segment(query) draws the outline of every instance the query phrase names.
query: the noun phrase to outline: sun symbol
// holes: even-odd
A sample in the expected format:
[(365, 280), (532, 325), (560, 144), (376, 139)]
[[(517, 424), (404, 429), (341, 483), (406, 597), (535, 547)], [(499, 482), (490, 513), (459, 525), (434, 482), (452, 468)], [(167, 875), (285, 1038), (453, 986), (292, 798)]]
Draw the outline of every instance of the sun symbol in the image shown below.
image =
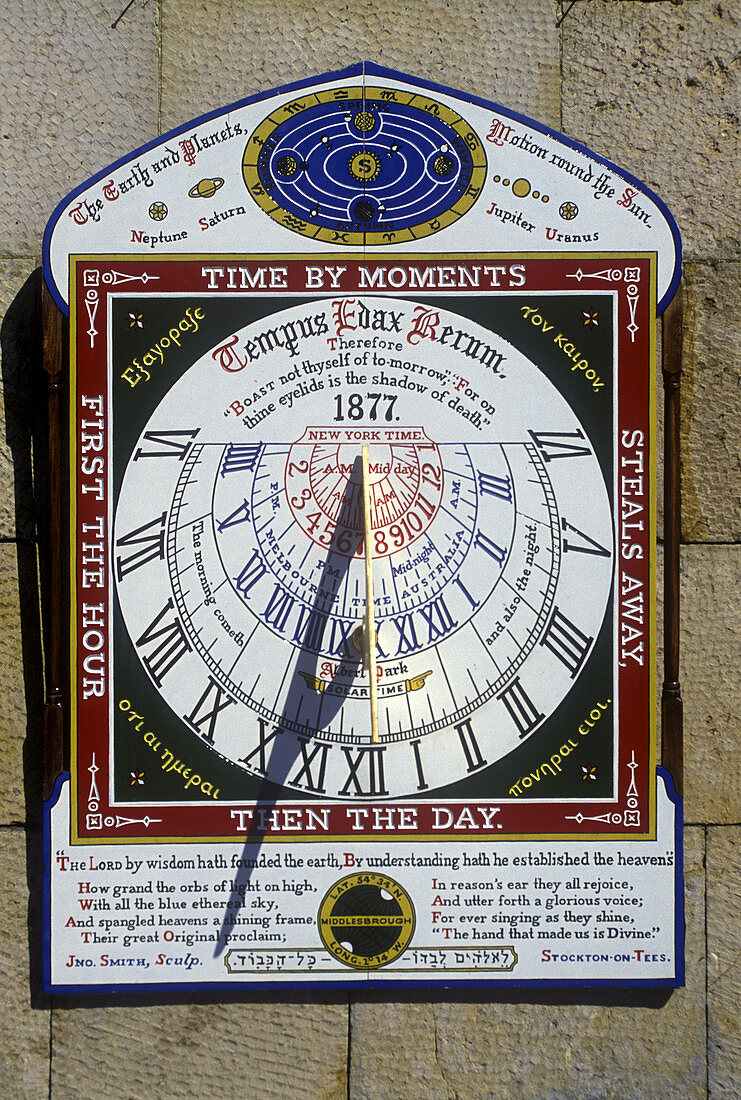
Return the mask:
[(563, 203), (559, 208), (559, 215), (565, 220), (573, 220), (579, 214), (578, 206), (574, 203), (569, 201)]
[(144, 319), (142, 313), (128, 313), (129, 321), (129, 328), (143, 328)]
[(584, 325), (590, 327), (598, 327), (599, 321), (599, 313), (596, 309), (592, 311), (583, 311)]
[(167, 217), (168, 209), (165, 203), (160, 201), (151, 203), (148, 211), (149, 215), (152, 220), (159, 221), (163, 220)]
[(588, 782), (591, 781), (596, 781), (598, 776), (598, 771), (596, 765), (582, 765), (581, 770), (583, 780)]
[(366, 150), (362, 150), (354, 154), (350, 159), (348, 167), (351, 175), (356, 179), (363, 182), (371, 182), (377, 178), (381, 170), (381, 165), (380, 158), (374, 153)]
[(144, 771), (131, 771), (129, 775), (129, 781), (131, 786), (134, 787), (143, 786), (146, 778)]

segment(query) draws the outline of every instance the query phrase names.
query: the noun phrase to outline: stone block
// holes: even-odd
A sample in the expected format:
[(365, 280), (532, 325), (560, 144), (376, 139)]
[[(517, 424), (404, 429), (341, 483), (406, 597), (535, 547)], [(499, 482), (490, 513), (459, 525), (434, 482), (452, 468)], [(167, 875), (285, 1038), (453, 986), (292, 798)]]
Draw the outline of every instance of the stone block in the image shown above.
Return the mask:
[(40, 949), (40, 935), (37, 914), (32, 913), (29, 921), (29, 900), (26, 864), (26, 837), (22, 828), (8, 828), (0, 830), (0, 860), (2, 864), (2, 918), (0, 922), (0, 997), (3, 1007), (0, 1017), (0, 1058), (3, 1069), (3, 1081), (0, 1091), (6, 1100), (35, 1100), (48, 1094), (50, 1031), (50, 1011), (46, 1009), (32, 1006), (30, 996), (32, 973), (38, 970), (37, 959), (31, 968), (29, 952), (29, 941), (35, 953)]
[(0, 183), (4, 213), (0, 255), (38, 255), (44, 226), (59, 201), (74, 187), (116, 159), (157, 135), (158, 78), (157, 5), (135, 3), (112, 28), (112, 21), (126, 5), (93, 0), (71, 7), (53, 0), (36, 0), (0, 5), (0, 67), (3, 73), (3, 126), (0, 142)]
[(660, 194), (678, 221), (687, 258), (739, 258), (741, 247), (738, 194), (734, 183), (741, 154), (738, 100), (741, 64), (738, 50), (741, 0), (695, 0), (691, 3), (635, 3), (630, 0), (592, 0), (573, 5), (563, 22), (563, 127), (568, 134), (630, 172)]
[(32, 538), (34, 531), (33, 442), (45, 420), (45, 395), (40, 392), (38, 371), (41, 345), (38, 311), (40, 276), (34, 259), (12, 259), (0, 262), (0, 363), (2, 374), (2, 396), (0, 400), (0, 537)]
[(738, 1019), (741, 997), (741, 827), (709, 828), (707, 858), (708, 892), (707, 902), (708, 960), (708, 1064), (709, 1094), (714, 1100), (734, 1100), (738, 1097), (741, 1078), (741, 1024)]
[(288, 7), (279, 0), (264, 0), (248, 5), (241, 0), (223, 0), (218, 4), (194, 4), (187, 0), (162, 0), (162, 128), (169, 129), (207, 111), (251, 95), (316, 74), (340, 69), (364, 59), (487, 98), (554, 126), (559, 120), (559, 42), (551, 0), (500, 0), (495, 4), (421, 0), (413, 5), (403, 0), (379, 0), (371, 6), (347, 1), (337, 4), (312, 0), (296, 0)]
[(682, 539), (689, 542), (741, 542), (741, 263), (722, 263), (694, 263), (686, 266), (686, 278), (681, 433), (682, 461)]
[(254, 1096), (264, 1100), (343, 1100), (346, 1096), (347, 1035), (347, 1005), (318, 1003), (277, 1004), (269, 1002), (251, 1004), (225, 1003), (138, 1007), (118, 1006), (53, 1012), (54, 1044), (50, 1095), (87, 1100), (118, 1096), (138, 1100), (225, 1096)]
[(741, 546), (684, 546), (681, 551), (680, 572), (680, 674), (684, 704), (684, 762), (685, 820), (695, 823), (737, 823), (741, 815), (741, 683), (738, 672), (741, 632), (739, 624), (738, 594), (741, 589)]
[(432, 994), (426, 1004), (376, 999), (360, 1002), (351, 1009), (351, 1100), (387, 1100), (388, 1096), (411, 1100), (510, 1100), (543, 1100), (606, 1100), (613, 1097), (686, 1100), (706, 1097), (705, 1020), (704, 861), (704, 830), (695, 827), (686, 834), (687, 985), (671, 994), (663, 1005), (652, 993), (587, 990), (569, 993), (551, 990), (468, 995), (463, 1003), (446, 1000), (444, 992)]

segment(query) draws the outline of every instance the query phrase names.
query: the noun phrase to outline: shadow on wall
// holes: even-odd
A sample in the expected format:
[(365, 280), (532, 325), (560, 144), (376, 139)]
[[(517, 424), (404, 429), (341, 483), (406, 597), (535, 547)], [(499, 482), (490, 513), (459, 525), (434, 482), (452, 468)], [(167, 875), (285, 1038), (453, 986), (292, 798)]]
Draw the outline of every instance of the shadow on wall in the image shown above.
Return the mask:
[[(41, 579), (45, 575), (47, 415), (47, 391), (42, 362), (41, 296), (42, 272), (37, 268), (25, 282), (8, 309), (0, 327), (0, 346), (2, 354), (2, 380), (5, 415), (5, 443), (12, 461), (14, 515), (8, 517), (9, 530), (1, 540), (16, 547), (22, 668), (8, 670), (13, 681), (22, 678), (26, 720), (23, 759), (25, 810), (26, 844), (27, 856), (29, 955), (31, 960), (30, 989), (33, 1004), (41, 1005), (41, 942), (42, 840), (41, 822), (44, 685), (41, 627), (45, 596)], [(13, 752), (15, 745), (9, 741), (4, 750)], [(10, 511), (10, 502), (6, 502), (6, 512)]]

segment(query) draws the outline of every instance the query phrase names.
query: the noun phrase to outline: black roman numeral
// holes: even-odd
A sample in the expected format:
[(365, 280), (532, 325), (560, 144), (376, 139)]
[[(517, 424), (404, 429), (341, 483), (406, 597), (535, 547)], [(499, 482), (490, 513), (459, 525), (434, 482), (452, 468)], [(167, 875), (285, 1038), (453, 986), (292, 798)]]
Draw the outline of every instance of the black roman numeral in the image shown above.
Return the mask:
[(409, 742), (413, 752), (416, 771), (418, 779), (417, 790), (427, 790), (428, 788), (423, 769), (420, 750), (420, 742), (418, 738)]
[[(188, 720), (208, 744), (213, 745), (217, 715), (227, 707), (235, 702), (213, 678), (209, 676), (206, 688), (190, 714)], [(209, 698), (211, 694), (215, 695), (212, 709), (199, 715), (199, 711), (209, 703)], [(208, 722), (208, 729), (203, 733), (202, 728)]]
[(572, 680), (584, 661), (592, 641), (593, 637), (586, 635), (560, 611), (555, 605), (549, 621), (539, 643), (551, 650), (570, 672)]
[(520, 733), (520, 739), (528, 736), (545, 716), (536, 707), (523, 688), (518, 676), (496, 697), (503, 703)]
[[(329, 745), (318, 742), (314, 743), (312, 750), (308, 752), (308, 746), (312, 743), (308, 738), (299, 736), (298, 740), (303, 766), (290, 781), (293, 785), (304, 786), (315, 793), (325, 793), (324, 783)], [(318, 755), (318, 772), (312, 773), (312, 764)], [(302, 783), (303, 776), (307, 779)]]
[(137, 647), (144, 647), (154, 642), (158, 642), (147, 656), (141, 657), (156, 685), (160, 687), (164, 677), (191, 647), (186, 637), (180, 621), (174, 613), (174, 605), (171, 597), (136, 642)]
[(351, 782), (354, 789), (354, 793), (361, 796), (377, 796), (389, 794), (385, 787), (383, 756), (386, 747), (373, 747), (359, 749), (355, 754), (351, 749), (343, 747), (349, 771), (347, 781), (340, 792), (340, 796), (349, 794)]
[[(259, 742), (256, 748), (246, 756), (240, 759), (239, 762), (248, 765), (255, 771), (262, 775), (266, 774), (267, 759), (266, 748), (278, 735), (284, 732), (279, 725), (273, 726), (272, 731), (268, 732), (268, 725), (262, 718), (258, 717), (259, 733)], [(251, 763), (254, 757), (259, 757), (259, 761), (257, 765), (252, 765)]]
[(165, 529), (167, 512), (163, 512), (161, 515), (124, 535), (117, 540), (116, 547), (138, 547), (127, 557), (119, 556), (116, 563), (118, 581), (136, 569), (156, 559), (164, 560), (165, 552)]
[(454, 727), (459, 737), (466, 760), (468, 773), (474, 772), (484, 766), (487, 762), (483, 757), (473, 731), (472, 725), (470, 719), (467, 719), (462, 722), (455, 725)]
[(155, 431), (146, 431), (143, 438), (154, 448), (149, 451), (139, 447), (134, 455), (134, 461), (144, 458), (156, 458), (173, 457), (182, 462), (193, 444), (193, 439), (199, 434), (200, 429), (192, 430), (173, 430), (165, 432)]
[[(588, 535), (562, 518), (562, 528), (564, 533), (562, 543), (564, 552), (573, 551), (581, 553), (605, 557), (610, 557), (610, 551)], [(567, 531), (574, 533), (584, 540), (588, 545), (580, 544), (573, 541), (569, 541), (566, 536)]]
[(549, 462), (556, 459), (567, 458), (591, 454), (590, 448), (576, 444), (575, 439), (584, 440), (585, 436), (580, 429), (573, 432), (549, 432), (537, 433), (529, 430), (530, 435), (540, 451), (544, 461)]

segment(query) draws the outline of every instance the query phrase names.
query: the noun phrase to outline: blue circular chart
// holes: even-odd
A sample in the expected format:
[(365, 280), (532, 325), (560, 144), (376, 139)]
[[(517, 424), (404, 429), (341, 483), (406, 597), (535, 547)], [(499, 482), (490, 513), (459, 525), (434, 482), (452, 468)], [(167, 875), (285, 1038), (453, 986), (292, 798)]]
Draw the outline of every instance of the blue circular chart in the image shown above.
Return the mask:
[(348, 87), (310, 95), (281, 106), (264, 119), (249, 138), (243, 157), (243, 179), (253, 198), (266, 214), (288, 229), (306, 237), (342, 245), (386, 245), (423, 238), (454, 223), (472, 207), (481, 192), (486, 174), (486, 155), (478, 136), (457, 112), (428, 96), (387, 88)]

